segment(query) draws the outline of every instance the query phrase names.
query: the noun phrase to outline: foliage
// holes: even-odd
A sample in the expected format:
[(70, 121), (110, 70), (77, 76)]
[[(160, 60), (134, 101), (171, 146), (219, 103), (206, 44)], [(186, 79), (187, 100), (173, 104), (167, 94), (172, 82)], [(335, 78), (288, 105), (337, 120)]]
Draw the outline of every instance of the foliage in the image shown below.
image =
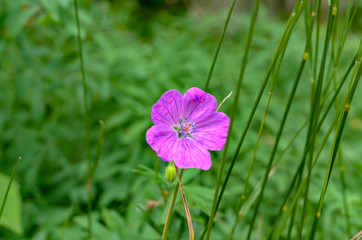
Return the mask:
[[(164, 202), (158, 183), (171, 196), (176, 183), (168, 184), (162, 176), (167, 164), (158, 159), (158, 178), (154, 170), (154, 153), (145, 141), (145, 132), (152, 124), (150, 117), (151, 107), (166, 90), (174, 88), (183, 93), (192, 86), (203, 88), (226, 13), (222, 11), (200, 15), (180, 11), (176, 16), (164, 9), (146, 18), (138, 12), (136, 4), (131, 1), (81, 1), (79, 9), (89, 102), (91, 130), (90, 137), (91, 155), (95, 156), (99, 127), (98, 121), (103, 118), (105, 125), (105, 137), (103, 153), (94, 177), (93, 190), (93, 239), (160, 239), (170, 197)], [(22, 206), (7, 205), (6, 209), (19, 213), (22, 207), (22, 226), (15, 224), (0, 233), (1, 239), (84, 239), (87, 235), (87, 193), (85, 185), (87, 170), (83, 116), (83, 95), (79, 65), (73, 0), (34, 1), (26, 0), (2, 0), (0, 4), (0, 134), (0, 169), (3, 174), (10, 175), (18, 155), (23, 157), (16, 176), (22, 199)], [(360, 230), (362, 217), (360, 191), (362, 166), (358, 157), (362, 155), (361, 140), (362, 93), (359, 86), (355, 96), (355, 101), (346, 125), (341, 146), (345, 172), (351, 229), (347, 233), (342, 200), (342, 189), (338, 171), (334, 171), (325, 200), (324, 213), (320, 220), (320, 239), (343, 239)], [(229, 164), (250, 110), (286, 23), (268, 17), (266, 10), (262, 8), (258, 18), (240, 97), (238, 110), (227, 159)], [(294, 30), (281, 67), (250, 182), (251, 192), (262, 178), (283, 112), (283, 108), (291, 88), (304, 50), (305, 26), (300, 21)], [(230, 91), (234, 90), (247, 33), (250, 16), (245, 13), (234, 13), (224, 40), (209, 90), (220, 102)], [(213, 239), (224, 239), (234, 222), (234, 212), (244, 184), (264, 108), (256, 111), (256, 116), (235, 166), (213, 230)], [(185, 172), (182, 181), (193, 219), (196, 237), (200, 235), (208, 221), (221, 153), (212, 152), (213, 166), (209, 171), (189, 170)], [(304, 130), (281, 159), (265, 191), (265, 203), (260, 210), (263, 214), (263, 236), (267, 236), (292, 175), (303, 152), (304, 139), (306, 134)], [(280, 145), (279, 152), (287, 146), (299, 128), (309, 117), (310, 82), (312, 69), (309, 65), (302, 77)], [(307, 212), (310, 222), (318, 202), (333, 139), (329, 139), (312, 176)], [(169, 232), (170, 239), (187, 239), (187, 226), (182, 201), (178, 197)], [(337, 71), (337, 80), (344, 74), (358, 48), (361, 34), (351, 33), (347, 39)], [(234, 236), (244, 236), (247, 230), (246, 223), (251, 218), (248, 214), (244, 222), (239, 224)], [(320, 132), (326, 133), (336, 114), (332, 110)], [(230, 115), (232, 102), (228, 100), (220, 110)], [(336, 105), (341, 106), (343, 97), (336, 99)], [(342, 97), (346, 91), (345, 85), (341, 91)], [(321, 35), (326, 31), (322, 24)], [(263, 106), (267, 97), (262, 97)], [(317, 146), (323, 140), (318, 138)]]

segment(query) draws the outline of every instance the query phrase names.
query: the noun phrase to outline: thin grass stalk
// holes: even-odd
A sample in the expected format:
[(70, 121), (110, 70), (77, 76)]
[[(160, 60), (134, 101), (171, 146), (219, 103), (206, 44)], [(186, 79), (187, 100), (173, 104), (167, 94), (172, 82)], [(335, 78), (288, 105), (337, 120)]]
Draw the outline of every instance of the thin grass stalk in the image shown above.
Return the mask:
[(316, 19), (316, 26), (315, 45), (314, 58), (313, 73), (313, 77), (311, 89), (311, 104), (313, 101), (312, 96), (314, 96), (315, 82), (317, 78), (318, 61), (319, 55), (319, 42), (320, 30), (321, 10), (321, 0), (316, 0), (314, 3), (314, 9), (317, 11), (313, 11), (312, 14), (316, 16), (315, 21)]
[(84, 121), (86, 136), (85, 146), (86, 150), (86, 155), (89, 169), (91, 165), (89, 146), (90, 127), (89, 124), (89, 115), (88, 102), (87, 98), (88, 92), (86, 81), (85, 69), (84, 66), (83, 49), (82, 45), (81, 36), (80, 22), (78, 12), (78, 4), (77, 0), (74, 0), (75, 15), (77, 30), (77, 38), (79, 54), (80, 64), (81, 77), (83, 90), (83, 97), (84, 117)]
[(358, 9), (360, 0), (357, 0), (355, 6), (356, 7), (352, 10), (354, 0), (350, 0), (348, 5), (345, 18), (343, 27), (342, 32), (340, 43), (338, 47), (337, 53), (335, 66), (339, 64), (338, 63), (341, 54), (349, 31), (352, 25), (353, 20)]
[(233, 11), (236, 0), (233, 0), (233, 1), (229, 9), (229, 11), (226, 19), (224, 25), (223, 30), (221, 35), (216, 49), (214, 55), (207, 78), (204, 90), (207, 92), (211, 78), (218, 55), (224, 38), (225, 33), (227, 29), (231, 15)]
[(339, 167), (338, 167), (340, 175), (340, 179), (342, 188), (342, 199), (344, 210), (344, 215), (346, 223), (346, 226), (347, 236), (351, 236), (352, 235), (351, 230), (351, 226), (349, 210), (346, 191), (347, 187), (344, 171), (344, 163), (342, 151), (342, 146), (340, 146), (340, 149), (338, 154), (339, 156)]
[[(274, 226), (277, 224), (282, 214), (286, 209), (287, 207), (287, 203), (290, 196), (295, 185), (299, 187), (301, 179), (301, 174), (303, 171), (304, 166), (307, 152), (304, 150), (303, 156), (301, 161), (297, 169), (289, 186), (279, 210), (277, 215), (275, 218), (274, 222)], [(357, 56), (358, 55), (356, 55), (351, 64), (344, 75), (339, 82), (340, 82), (338, 87), (334, 95), (327, 106), (322, 118), (320, 120), (318, 124), (317, 131), (318, 133), (327, 116), (334, 102), (346, 80), (353, 66), (355, 66), (355, 60)], [(304, 126), (308, 123), (309, 119), (304, 124), (298, 131), (294, 138), (294, 140), (299, 133), (300, 133)], [(277, 163), (284, 152), (291, 144), (290, 142), (286, 149), (283, 150), (280, 155), (276, 162)], [(268, 239), (271, 239), (272, 236), (275, 228), (273, 227), (271, 232), (269, 235)], [(320, 109), (324, 105), (325, 99), (321, 104)], [(305, 150), (307, 147), (307, 145), (305, 145)], [(308, 140), (308, 135), (307, 138)], [(295, 183), (298, 182), (297, 184)]]
[(308, 120), (303, 123), (303, 124), (298, 130), (288, 144), (280, 153), (276, 161), (274, 162), (277, 163), (282, 159), (282, 158), (287, 151), (293, 144), (299, 135), (307, 125), (309, 120)]
[(87, 208), (88, 206), (88, 222), (89, 226), (88, 233), (88, 238), (92, 240), (92, 222), (91, 218), (92, 206), (92, 192), (93, 178), (99, 162), (103, 150), (104, 136), (104, 124), (103, 120), (99, 120), (100, 128), (99, 136), (98, 141), (96, 153), (93, 162), (90, 162), (90, 166), (88, 167), (88, 171), (86, 180), (88, 197)]
[(229, 239), (231, 239), (233, 235), (238, 222), (242, 219), (238, 216), (239, 212), (245, 201), (248, 188), (249, 181), (254, 164), (258, 147), (260, 141), (263, 128), (265, 120), (267, 115), (267, 111), (269, 106), (272, 93), (273, 92), (269, 91), (269, 95), (267, 101), (266, 108), (264, 112), (261, 124), (259, 130), (256, 143), (254, 148), (253, 153), (252, 159), (250, 164), (247, 177), (244, 184), (244, 189), (241, 195), (238, 205), (236, 209), (236, 215), (235, 219), (234, 224), (229, 235)]
[(62, 240), (66, 239), (65, 238), (66, 231), (68, 227), (70, 220), (71, 222), (71, 217), (73, 214), (74, 210), (74, 206), (72, 204), (69, 208), (69, 213), (67, 215), (66, 219), (62, 225), (61, 231), (59, 239)]
[(317, 83), (315, 94), (313, 100), (313, 105), (311, 111), (312, 119), (311, 117), (310, 127), (311, 133), (309, 142), (310, 141), (309, 157), (308, 164), (307, 181), (305, 190), (302, 210), (298, 232), (298, 239), (302, 239), (302, 234), (306, 210), (308, 199), (309, 185), (311, 176), (313, 155), (315, 142), (317, 134), (317, 127), (320, 111), (320, 103), (323, 86), (323, 82), (328, 49), (332, 32), (333, 26), (335, 22), (334, 19), (336, 15), (337, 11), (336, 2), (332, 0), (330, 7), (328, 20), (323, 52)]
[(100, 129), (99, 134), (97, 148), (95, 156), (90, 171), (88, 175), (88, 177), (93, 178), (94, 175), (100, 160), (101, 155), (103, 151), (104, 137), (104, 124), (103, 120), (99, 120)]
[(260, 2), (260, 0), (256, 0), (254, 5), (254, 9), (252, 15), (246, 43), (243, 57), (241, 65), (241, 68), (237, 85), (236, 90), (231, 116), (229, 128), (229, 133), (227, 137), (222, 157), (219, 169), (215, 190), (213, 202), (209, 218), (206, 234), (206, 239), (208, 240), (210, 238), (211, 230), (215, 215), (217, 210), (216, 209), (217, 201), (219, 193), (220, 186), (222, 179), (223, 171), (226, 160), (226, 157), (228, 149), (231, 134), (236, 114), (237, 107), (244, 74), (247, 63), (248, 55), (251, 45), (253, 35), (254, 27), (257, 18)]
[[(295, 184), (296, 182), (300, 182), (301, 175), (299, 173), (302, 166), (303, 166), (301, 162), (300, 164), (297, 171), (293, 176), (291, 183), (288, 188), (287, 193), (283, 201), (276, 217), (274, 221), (273, 227), (271, 228), (271, 232), (269, 233), (268, 240), (274, 239), (272, 238), (277, 225), (284, 212), (288, 210), (288, 203)], [(294, 215), (294, 209), (292, 209), (293, 213)]]
[[(335, 78), (337, 73), (337, 67), (339, 59), (337, 59), (337, 53), (338, 51), (336, 49), (337, 45), (337, 41), (338, 27), (337, 22), (339, 18), (339, 11), (336, 11), (334, 21), (332, 25), (333, 25), (331, 36), (331, 60), (329, 63), (329, 68), (331, 68), (329, 71), (330, 75), (331, 75), (329, 80), (328, 85), (325, 89), (325, 93), (326, 92), (334, 79), (335, 82)], [(335, 6), (336, 6), (338, 10), (339, 3), (339, 0), (336, 0)], [(342, 36), (344, 34), (343, 30), (342, 32)]]
[[(216, 213), (217, 211), (224, 193), (234, 165), (246, 135), (259, 103), (262, 95), (267, 84), (270, 76), (279, 57), (281, 52), (285, 47), (290, 37), (293, 28), (294, 28), (296, 21), (300, 15), (300, 11), (297, 11), (297, 9), (301, 10), (300, 9), (299, 3), (303, 1), (299, 0), (294, 9), (289, 19), (281, 39), (279, 42), (277, 49), (274, 55), (271, 63), (269, 67), (265, 78), (263, 82), (248, 118), (246, 125), (241, 136), (236, 150), (232, 161), (230, 165), (224, 182), (219, 195), (217, 201), (215, 212)], [(203, 235), (199, 238), (202, 239)]]
[[(332, 40), (333, 44), (332, 45), (332, 60), (330, 63), (332, 66), (332, 73), (328, 82), (328, 84), (326, 88), (325, 87), (325, 92), (327, 92), (329, 88), (330, 85), (335, 78), (337, 74), (337, 68), (340, 58), (344, 45), (346, 39), (348, 34), (355, 15), (357, 7), (359, 3), (359, 0), (357, 0), (357, 5), (354, 10), (352, 9), (353, 1), (354, 0), (350, 0), (347, 9), (342, 31), (341, 32), (341, 39), (338, 46), (338, 50), (335, 50), (336, 45), (337, 33), (337, 25), (336, 23), (334, 24), (335, 28), (333, 29)], [(335, 21), (337, 21), (337, 16), (336, 14)], [(338, 7), (338, 3), (337, 1), (337, 5)], [(337, 52), (336, 54), (334, 53)]]
[[(295, 207), (297, 202), (298, 202), (300, 194), (301, 194), (304, 187), (306, 183), (306, 178), (304, 178), (303, 181), (300, 181), (300, 185), (296, 185), (298, 186), (296, 193), (291, 203), (289, 208), (284, 207), (283, 212), (287, 211), (286, 212), (283, 219), (282, 223), (277, 232), (276, 237), (273, 238), (273, 234), (276, 227), (275, 228), (276, 225), (273, 227), (268, 239), (275, 239), (275, 240), (279, 239), (290, 216), (294, 214), (295, 214)], [(326, 144), (333, 129), (337, 122), (337, 118), (335, 118), (335, 119), (331, 125), (324, 138), (321, 144), (321, 146), (313, 161), (312, 167), (313, 169), (320, 155)], [(301, 177), (301, 175), (299, 175), (295, 174), (294, 177)]]
[[(357, 56), (357, 54), (352, 60), (347, 70), (341, 79), (338, 81), (339, 83), (338, 87), (335, 89), (334, 94), (332, 98), (326, 108), (326, 110), (319, 121), (318, 129), (320, 129), (321, 126), (327, 116), (329, 112), (329, 109), (331, 109), (339, 93), (348, 77), (349, 74), (355, 64), (355, 63)], [(320, 107), (321, 108), (322, 108), (327, 97), (327, 95), (325, 99), (322, 103)]]
[[(330, 66), (332, 69), (332, 71), (328, 71), (333, 75), (336, 71), (335, 67), (337, 66), (335, 65), (336, 59), (336, 54), (337, 36), (338, 28), (337, 24), (339, 13), (339, 11), (336, 11), (334, 19), (332, 24), (333, 26), (331, 32), (331, 61), (329, 62)], [(335, 5), (337, 8), (338, 9), (339, 4), (339, 0), (334, 0), (336, 1)]]
[(277, 133), (275, 141), (270, 157), (265, 173), (262, 184), (261, 191), (260, 195), (257, 201), (254, 209), (254, 213), (251, 221), (247, 239), (250, 239), (254, 223), (262, 200), (264, 191), (266, 187), (266, 184), (268, 179), (268, 175), (271, 169), (276, 152), (278, 147), (279, 141), (282, 135), (284, 129), (285, 123), (289, 114), (290, 109), (293, 101), (294, 100), (294, 96), (300, 80), (306, 62), (308, 58), (308, 53), (304, 53), (302, 59), (297, 75), (295, 80), (290, 94), (288, 100), (286, 107), (284, 111), (283, 115), (278, 132)]
[(340, 115), (340, 119), (337, 127), (334, 141), (331, 153), (330, 161), (329, 162), (325, 179), (318, 205), (315, 215), (312, 229), (308, 239), (313, 240), (315, 237), (317, 228), (321, 214), (324, 199), (330, 178), (338, 151), (338, 149), (342, 136), (347, 117), (350, 110), (351, 105), (353, 97), (361, 76), (362, 72), (362, 64), (358, 63), (358, 68), (357, 73), (354, 79), (353, 78), (350, 80), (354, 80), (351, 89), (348, 91), (344, 105)]
[(261, 215), (259, 219), (258, 228), (257, 236), (257, 240), (261, 240), (262, 238), (262, 225), (264, 217), (264, 216), (262, 212)]
[(178, 182), (174, 190), (168, 211), (165, 222), (161, 239), (164, 240), (168, 239), (167, 238), (168, 231), (171, 219), (172, 213), (174, 206), (177, 195), (179, 184), (178, 186)]
[(312, 45), (313, 31), (316, 20), (316, 15), (319, 0), (315, 0), (317, 1), (313, 1), (312, 11), (310, 11), (311, 6), (310, 5), (310, 0), (305, 6), (305, 16), (306, 40), (307, 52), (308, 52), (310, 56), (309, 57), (310, 61), (309, 61), (312, 74), (312, 84), (314, 83), (315, 79), (313, 72), (315, 68), (314, 64), (316, 61), (314, 60), (318, 57), (313, 50)]
[(246, 199), (246, 195), (248, 190), (249, 181), (254, 164), (259, 144), (263, 130), (264, 125), (266, 117), (268, 112), (271, 99), (280, 67), (285, 53), (286, 48), (284, 48), (278, 61), (275, 70), (274, 70), (272, 82), (270, 87), (266, 104), (261, 123), (259, 129), (257, 138), (256, 143), (254, 147), (252, 159), (250, 163), (249, 169), (248, 172), (244, 185), (244, 189), (242, 193), (238, 204), (236, 210), (236, 215), (235, 219), (234, 224), (229, 235), (231, 239), (233, 235), (237, 224), (241, 219), (238, 215), (239, 212)]
[[(341, 174), (339, 174), (342, 187), (342, 199), (344, 211), (344, 215), (346, 224), (347, 237), (351, 235), (350, 229), (349, 212), (347, 201), (346, 190), (347, 186), (345, 181), (344, 170), (343, 160), (342, 151), (342, 147), (341, 145), (338, 152), (339, 164), (339, 168), (338, 166), (339, 172)], [(336, 60), (335, 58), (333, 62), (334, 68), (335, 68), (338, 63), (339, 59), (339, 55)], [(337, 105), (337, 102), (335, 102), (336, 113), (337, 112), (339, 111), (337, 110), (341, 108)], [(340, 41), (339, 49), (342, 49), (343, 45)], [(351, 87), (352, 81), (350, 81), (348, 88), (349, 90)], [(345, 27), (348, 20), (346, 16), (344, 27)], [(350, 11), (351, 2), (348, 4), (350, 5), (348, 10)], [(345, 33), (345, 29), (341, 32)], [(354, 61), (357, 57), (357, 54), (354, 59)], [(349, 13), (347, 13), (348, 17)], [(353, 76), (355, 72), (356, 71), (354, 71)]]
[[(87, 88), (85, 72), (83, 54), (82, 44), (80, 30), (81, 32), (80, 26), (80, 22), (78, 12), (78, 4), (77, 0), (74, 0), (75, 17), (77, 29), (77, 38), (79, 54), (80, 62), (81, 80), (82, 78), (83, 94), (84, 119), (85, 131), (86, 134), (85, 139), (85, 144), (86, 156), (88, 168), (88, 173), (91, 172), (92, 166), (90, 156), (89, 142), (90, 140), (90, 132), (89, 117), (88, 102), (87, 98), (88, 92)], [(87, 192), (87, 199), (88, 233), (88, 239), (92, 239), (92, 222), (91, 218), (92, 214), (92, 183), (87, 176), (86, 182)]]
[[(215, 215), (217, 211), (224, 193), (235, 162), (247, 133), (254, 115), (257, 107), (261, 98), (262, 94), (269, 79), (269, 77), (280, 55), (281, 49), (284, 49), (290, 37), (291, 32), (294, 27), (296, 22), (300, 15), (300, 11), (296, 11), (301, 9), (299, 5), (301, 1), (299, 0), (297, 4), (296, 4), (290, 17), (287, 24), (281, 39), (279, 42), (277, 49), (274, 55), (271, 63), (268, 69), (267, 74), (262, 85), (256, 100), (255, 101), (247, 122), (246, 127), (245, 127), (241, 136), (235, 153), (224, 182), (219, 195), (216, 206)], [(205, 229), (201, 235), (200, 240), (204, 237), (205, 234), (208, 229)], [(255, 5), (254, 8), (255, 11)], [(210, 223), (210, 217), (209, 220)], [(252, 20), (253, 22), (253, 17)]]
[(3, 199), (0, 211), (0, 221), (4, 210), (8, 195), (16, 172), (19, 164), (21, 160), (21, 156), (20, 155), (16, 163), (10, 178), (10, 180), (8, 184), (7, 188), (5, 192), (4, 199)]
[(293, 210), (289, 224), (287, 235), (287, 238), (285, 239), (291, 239), (292, 232), (295, 220), (296, 213), (296, 209), (294, 206)]
[(311, 15), (316, 18), (315, 19), (316, 25), (315, 44), (315, 49), (314, 53), (313, 64), (312, 69), (313, 75), (311, 83), (310, 107), (312, 108), (313, 106), (313, 97), (315, 94), (315, 84), (317, 77), (317, 72), (319, 56), (319, 41), (320, 29), (321, 9), (322, 8), (321, 4), (321, 0), (316, 0), (317, 1), (314, 1), (313, 10)]
[[(253, 190), (242, 206), (237, 215), (237, 223), (245, 216), (258, 197), (260, 193), (262, 180), (260, 180), (253, 189)], [(236, 228), (232, 228), (234, 229), (231, 229), (228, 235), (228, 239), (231, 240), (234, 232)], [(268, 177), (270, 178), (277, 170), (277, 168), (273, 168), (270, 172)]]
[(312, 34), (314, 23), (314, 15), (311, 14), (310, 7), (310, 3), (308, 0), (307, 4), (305, 4), (304, 14), (305, 18), (305, 26), (306, 32), (305, 30), (306, 36), (306, 43), (307, 47), (306, 52), (308, 52), (310, 61), (308, 62), (313, 62), (312, 53), (312, 48), (311, 50), (312, 44)]
[[(281, 237), (281, 235), (283, 230), (290, 215), (293, 214), (294, 214), (295, 207), (298, 200), (300, 193), (301, 195), (302, 189), (303, 188), (299, 187), (296, 193), (295, 197), (292, 202), (290, 207), (285, 215), (285, 216), (281, 225), (278, 231), (277, 232), (276, 236), (272, 239), (277, 240)], [(305, 179), (301, 182), (302, 186), (304, 186), (306, 179)]]

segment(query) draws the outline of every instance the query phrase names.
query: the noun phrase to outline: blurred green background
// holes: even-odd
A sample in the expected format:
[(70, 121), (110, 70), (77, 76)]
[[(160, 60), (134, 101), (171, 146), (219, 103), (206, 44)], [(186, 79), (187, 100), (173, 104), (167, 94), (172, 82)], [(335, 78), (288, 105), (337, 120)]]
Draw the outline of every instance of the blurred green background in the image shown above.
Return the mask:
[[(145, 131), (153, 125), (150, 116), (152, 106), (166, 90), (176, 89), (183, 93), (192, 86), (204, 87), (211, 62), (224, 22), (229, 4), (204, 1), (167, 1), (163, 0), (109, 1), (80, 1), (80, 16), (91, 124), (91, 157), (95, 154), (99, 129), (98, 121), (102, 119), (105, 124), (104, 150), (94, 178), (93, 199), (94, 239), (159, 239), (168, 204), (159, 202), (162, 198), (154, 179), (153, 163), (155, 154), (145, 141)], [(0, 0), (0, 202), (18, 156), (23, 156), (0, 225), (0, 239), (85, 239), (87, 235), (87, 194), (85, 184), (87, 169), (85, 150), (84, 110), (73, 0), (16, 0)], [(289, 13), (288, 5), (281, 9), (263, 7), (260, 11), (250, 54), (229, 153), (231, 157), (285, 25), (285, 18)], [(304, 49), (304, 25), (301, 20), (294, 32), (281, 68), (251, 182), (254, 187), (262, 176), (279, 122)], [(219, 102), (235, 88), (250, 18), (251, 1), (245, 1), (237, 4), (224, 40), (209, 90)], [(362, 150), (362, 90), (358, 87), (342, 143), (346, 175), (348, 204), (351, 217), (350, 232), (357, 233), (362, 227), (361, 162)], [(213, 239), (221, 239), (229, 232), (234, 220), (234, 209), (242, 191), (262, 115), (265, 99), (263, 99), (236, 165), (213, 230)], [(212, 152), (213, 166), (209, 171), (186, 170), (183, 182), (194, 223), (196, 237), (201, 232), (210, 211), (220, 155)], [(297, 166), (303, 147), (306, 132), (303, 132), (280, 162), (277, 172), (268, 185), (261, 211), (264, 215), (263, 231), (268, 232), (292, 173)], [(345, 239), (349, 237), (344, 216), (339, 172), (335, 169), (328, 191), (318, 239)], [(299, 127), (308, 119), (311, 72), (309, 65), (303, 76), (281, 144), (281, 148), (287, 146)], [(337, 75), (342, 76), (357, 49), (361, 36), (361, 5), (345, 47)], [(313, 175), (308, 212), (313, 215), (319, 196), (331, 147), (331, 138)], [(187, 226), (181, 199), (176, 205), (176, 210), (169, 234), (170, 239), (187, 239)], [(234, 236), (244, 236), (248, 217), (239, 226)], [(158, 159), (158, 168), (162, 177), (167, 164)], [(222, 110), (230, 116), (232, 99), (223, 106)], [(174, 187), (163, 180), (162, 185), (167, 191), (172, 191)], [(150, 200), (157, 202), (155, 207), (149, 208)], [(334, 111), (326, 122), (332, 123)], [(321, 130), (326, 133), (328, 126)]]

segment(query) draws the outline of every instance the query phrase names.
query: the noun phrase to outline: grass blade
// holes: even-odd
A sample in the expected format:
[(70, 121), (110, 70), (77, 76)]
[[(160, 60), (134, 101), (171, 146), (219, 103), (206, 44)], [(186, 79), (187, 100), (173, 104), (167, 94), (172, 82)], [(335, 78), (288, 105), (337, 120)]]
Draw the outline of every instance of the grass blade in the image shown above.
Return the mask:
[(11, 186), (17, 169), (19, 164), (21, 160), (21, 156), (20, 155), (15, 166), (11, 175), (11, 177), (5, 193), (5, 195), (1, 206), (0, 213), (0, 219), (1, 219), (6, 202)]

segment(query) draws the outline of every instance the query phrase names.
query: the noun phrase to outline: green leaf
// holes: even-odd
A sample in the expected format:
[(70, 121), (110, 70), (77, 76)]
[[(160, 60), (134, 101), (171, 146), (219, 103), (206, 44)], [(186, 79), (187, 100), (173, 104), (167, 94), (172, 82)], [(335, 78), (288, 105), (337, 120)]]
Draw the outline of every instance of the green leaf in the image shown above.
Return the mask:
[(119, 213), (114, 210), (105, 208), (102, 208), (101, 212), (102, 218), (106, 225), (108, 229), (112, 230), (116, 230), (117, 228), (120, 232), (121, 229), (125, 229), (125, 222), (123, 218), (121, 217)]
[(191, 186), (184, 186), (184, 190), (186, 197), (187, 200), (190, 205), (194, 205), (196, 206), (206, 214), (210, 213), (210, 202), (212, 202), (213, 192), (214, 190), (211, 188), (200, 186), (193, 186), (189, 185)]
[[(14, 181), (13, 181), (6, 201), (4, 211), (2, 217), (0, 221), (0, 225), (7, 228), (15, 233), (19, 235), (23, 235), (23, 229), (21, 219), (21, 215), (22, 201), (19, 189), (19, 185)], [(4, 196), (10, 180), (10, 177), (0, 173), (0, 203), (3, 203)]]

